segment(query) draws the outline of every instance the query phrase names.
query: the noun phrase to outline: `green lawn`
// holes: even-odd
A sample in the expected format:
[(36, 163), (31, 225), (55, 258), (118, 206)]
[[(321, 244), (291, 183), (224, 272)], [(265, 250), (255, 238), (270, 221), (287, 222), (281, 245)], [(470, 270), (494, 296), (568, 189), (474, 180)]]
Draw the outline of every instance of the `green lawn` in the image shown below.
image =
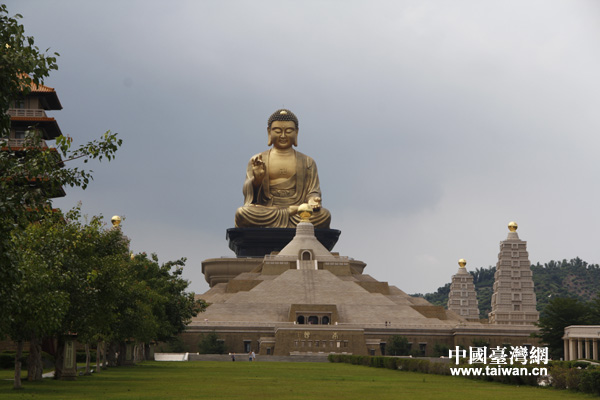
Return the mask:
[[(147, 362), (133, 367), (113, 368), (88, 377), (80, 377), (74, 382), (55, 381), (48, 379), (36, 383), (24, 382), (24, 390), (14, 392), (11, 381), (0, 380), (0, 400), (19, 399), (201, 399), (362, 399), (460, 399), (475, 398), (479, 400), (490, 399), (509, 399), (516, 398), (553, 400), (583, 399), (594, 397), (580, 394), (543, 388), (521, 387), (470, 380), (461, 377), (441, 376), (396, 371), (343, 364), (318, 363), (234, 362)], [(5, 378), (7, 371), (2, 371), (1, 377)]]

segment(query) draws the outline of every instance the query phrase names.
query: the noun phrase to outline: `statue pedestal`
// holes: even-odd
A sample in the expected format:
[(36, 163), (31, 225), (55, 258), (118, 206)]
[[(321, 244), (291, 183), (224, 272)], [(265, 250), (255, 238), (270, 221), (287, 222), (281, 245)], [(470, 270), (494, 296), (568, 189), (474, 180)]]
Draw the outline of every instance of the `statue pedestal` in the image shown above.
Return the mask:
[(76, 348), (75, 340), (77, 336), (73, 334), (69, 334), (64, 337), (63, 364), (63, 368), (62, 373), (61, 380), (75, 380), (77, 376)]
[[(227, 230), (226, 237), (229, 243), (229, 248), (234, 251), (237, 257), (263, 257), (274, 251), (280, 251), (292, 240), (296, 233), (296, 228), (231, 228)], [(315, 229), (315, 236), (324, 247), (331, 251), (337, 242), (341, 233), (341, 230), (331, 229)]]

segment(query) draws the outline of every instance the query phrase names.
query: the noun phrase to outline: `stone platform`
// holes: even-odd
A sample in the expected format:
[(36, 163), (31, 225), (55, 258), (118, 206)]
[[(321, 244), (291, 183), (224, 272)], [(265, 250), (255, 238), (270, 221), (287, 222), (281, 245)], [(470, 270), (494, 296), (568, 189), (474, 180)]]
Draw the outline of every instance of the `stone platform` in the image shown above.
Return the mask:
[[(284, 248), (294, 237), (296, 232), (296, 228), (229, 228), (226, 233), (226, 238), (229, 244), (229, 248), (234, 251), (237, 257), (263, 257), (273, 252), (277, 252)], [(341, 231), (334, 229), (315, 229), (315, 235), (321, 244), (330, 251), (333, 249), (339, 238)]]

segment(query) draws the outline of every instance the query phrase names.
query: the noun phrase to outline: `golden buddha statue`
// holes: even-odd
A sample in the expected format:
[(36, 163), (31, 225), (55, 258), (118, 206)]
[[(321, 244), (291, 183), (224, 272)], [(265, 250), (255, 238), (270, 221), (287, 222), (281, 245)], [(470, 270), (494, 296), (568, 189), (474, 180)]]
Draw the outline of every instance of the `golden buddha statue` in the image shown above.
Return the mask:
[(268, 144), (271, 148), (252, 157), (248, 164), (246, 178), (243, 188), (244, 198), (244, 205), (237, 210), (235, 217), (235, 227), (256, 227), (293, 228), (301, 221), (297, 207), (306, 202), (314, 211), (309, 221), (317, 228), (329, 228), (331, 217), (329, 211), (321, 207), (321, 195), (316, 163), (313, 159), (297, 151), (292, 147), (297, 146), (297, 137), (299, 129), (298, 119), (290, 110), (280, 109), (271, 115), (268, 121)]

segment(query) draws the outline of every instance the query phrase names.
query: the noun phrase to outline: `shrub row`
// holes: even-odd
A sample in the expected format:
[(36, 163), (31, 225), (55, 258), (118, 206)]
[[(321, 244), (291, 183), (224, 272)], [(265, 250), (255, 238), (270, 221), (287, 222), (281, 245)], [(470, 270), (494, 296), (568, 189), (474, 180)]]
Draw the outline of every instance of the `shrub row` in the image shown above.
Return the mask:
[[(0, 353), (0, 369), (14, 369), (15, 367), (14, 363), (15, 357), (16, 352), (12, 351), (5, 351)], [(51, 355), (45, 352), (42, 352), (42, 361), (44, 365), (53, 365), (54, 359)], [(21, 358), (22, 368), (26, 369), (28, 364), (27, 364), (29, 353), (27, 352), (23, 352)]]
[[(81, 363), (82, 363), (86, 362), (86, 355), (85, 351), (77, 351), (76, 354), (76, 362)], [(96, 352), (97, 351), (94, 350), (90, 351), (90, 363), (95, 363), (96, 361)]]
[[(592, 365), (582, 362), (566, 362), (554, 361), (547, 365), (519, 365), (518, 368), (526, 368), (529, 374), (486, 376), (469, 375), (465, 377), (473, 379), (478, 379), (508, 384), (538, 386), (539, 376), (531, 375), (532, 369), (547, 367), (549, 375), (551, 376), (550, 383), (554, 388), (571, 390), (600, 395), (600, 366)], [(330, 362), (345, 363), (381, 368), (396, 369), (404, 371), (409, 371), (442, 375), (450, 375), (450, 365), (446, 363), (433, 362), (423, 359), (376, 356), (361, 356), (337, 354), (330, 354), (328, 358)], [(460, 368), (485, 368), (485, 365), (469, 365), (461, 364)], [(506, 366), (511, 369), (518, 366)]]
[[(528, 365), (516, 364), (514, 365), (499, 366), (500, 369), (511, 370), (515, 368), (521, 369), (524, 368), (527, 370), (527, 374), (509, 375), (469, 375), (464, 377), (472, 379), (477, 379), (492, 382), (504, 383), (505, 384), (520, 385), (539, 386), (538, 379), (539, 381), (540, 376), (531, 374), (533, 369), (548, 367), (549, 366), (536, 364)], [(467, 365), (461, 364), (460, 368), (485, 368), (486, 364), (479, 364)], [(497, 366), (493, 366), (494, 370)]]
[(357, 365), (361, 365), (380, 368), (397, 369), (407, 371), (445, 375), (450, 375), (449, 365), (445, 363), (431, 362), (429, 360), (413, 358), (405, 358), (378, 356), (361, 356), (338, 354), (330, 354), (328, 358), (330, 362), (347, 363)]
[(552, 386), (559, 389), (569, 389), (586, 393), (591, 393), (596, 395), (600, 395), (600, 367), (588, 363), (576, 362), (553, 362), (550, 368), (549, 372), (552, 377)]

